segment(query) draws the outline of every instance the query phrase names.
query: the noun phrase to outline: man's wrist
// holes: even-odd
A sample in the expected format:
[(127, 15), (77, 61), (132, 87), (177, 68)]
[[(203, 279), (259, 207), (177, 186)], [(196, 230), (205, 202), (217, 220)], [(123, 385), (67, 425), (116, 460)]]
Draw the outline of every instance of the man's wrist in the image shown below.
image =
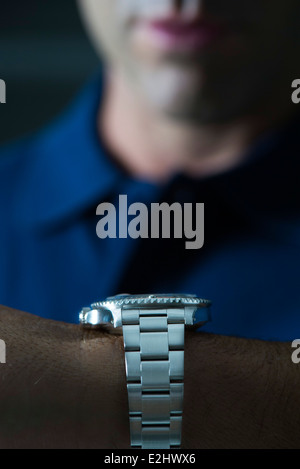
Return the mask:
[(5, 365), (1, 365), (0, 399), (0, 447), (5, 448), (77, 448), (93, 448), (128, 447), (129, 438), (128, 429), (128, 418), (124, 363), (121, 337), (114, 337), (100, 331), (84, 332), (79, 326), (55, 322), (6, 308), (0, 308), (0, 330), (7, 347), (7, 360)]
[[(6, 364), (0, 364), (1, 375), (0, 384), (0, 448), (129, 448), (130, 443), (123, 343), (123, 336), (113, 336), (101, 331), (84, 331), (79, 326), (59, 323), (5, 308), (0, 309), (0, 324), (1, 338), (7, 344)], [(300, 439), (299, 425), (300, 405), (299, 393), (300, 381), (300, 367), (291, 362), (291, 343), (267, 342), (186, 331), (185, 348), (185, 371), (182, 448), (298, 448)]]
[(203, 333), (192, 334), (188, 332), (186, 336), (185, 389), (183, 432), (183, 448), (300, 448), (300, 432), (299, 428), (300, 402), (298, 390), (300, 386), (300, 365), (298, 369), (291, 361), (291, 343), (254, 340)]

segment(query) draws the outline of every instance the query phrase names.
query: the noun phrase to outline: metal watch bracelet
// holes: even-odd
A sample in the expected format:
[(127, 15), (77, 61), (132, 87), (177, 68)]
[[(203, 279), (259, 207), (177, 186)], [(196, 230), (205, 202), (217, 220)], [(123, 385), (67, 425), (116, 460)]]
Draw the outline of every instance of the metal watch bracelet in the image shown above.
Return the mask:
[(107, 298), (81, 310), (79, 320), (83, 327), (102, 327), (123, 332), (129, 412), (131, 447), (145, 449), (161, 449), (180, 448), (181, 444), (183, 402), (184, 390), (184, 352), (185, 326), (196, 328), (201, 327), (211, 319), (210, 312), (211, 301), (200, 298), (190, 294), (171, 294), (143, 294), (138, 295), (122, 294)]
[(184, 388), (183, 380), (184, 376), (184, 346), (185, 324), (184, 306), (179, 308), (157, 309), (142, 308), (138, 309), (122, 309), (122, 318), (129, 410), (131, 446), (136, 448), (151, 449), (179, 448), (181, 443), (182, 412)]

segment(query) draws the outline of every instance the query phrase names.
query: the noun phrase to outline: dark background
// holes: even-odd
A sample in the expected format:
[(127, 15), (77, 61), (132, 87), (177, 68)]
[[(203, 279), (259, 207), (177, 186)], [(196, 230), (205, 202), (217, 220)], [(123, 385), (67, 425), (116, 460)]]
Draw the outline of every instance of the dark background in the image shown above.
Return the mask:
[(89, 77), (99, 66), (99, 60), (91, 45), (82, 25), (75, 0), (53, 0), (46, 2), (39, 0), (31, 0), (27, 2), (23, 0), (2, 0), (0, 14), (0, 78), (6, 80), (7, 92), (7, 104), (0, 104), (0, 143), (10, 141), (39, 129), (60, 112), (72, 98)]

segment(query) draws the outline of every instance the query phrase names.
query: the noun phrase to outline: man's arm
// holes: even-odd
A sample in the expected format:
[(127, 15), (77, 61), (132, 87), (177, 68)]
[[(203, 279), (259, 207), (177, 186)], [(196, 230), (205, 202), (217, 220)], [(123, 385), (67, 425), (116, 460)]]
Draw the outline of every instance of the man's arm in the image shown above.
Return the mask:
[(6, 364), (0, 364), (0, 448), (128, 448), (129, 435), (124, 363), (121, 337), (117, 337), (101, 332), (84, 331), (81, 327), (47, 320), (7, 308), (0, 307), (0, 338), (6, 342)]
[(290, 343), (269, 342), (208, 334), (195, 334), (189, 333), (186, 342), (186, 371), (185, 402), (187, 417), (184, 422), (183, 443), (188, 448), (300, 448), (300, 365), (292, 364), (291, 355), (293, 351)]
[[(0, 311), (0, 338), (6, 342), (7, 352), (7, 364), (0, 364), (0, 448), (129, 448), (129, 428), (123, 345), (121, 337), (102, 332), (84, 331), (78, 326), (50, 321), (3, 307)], [(183, 428), (183, 448), (300, 448), (300, 366), (291, 362), (291, 344), (240, 339), (207, 334), (187, 332), (185, 352), (185, 398)]]

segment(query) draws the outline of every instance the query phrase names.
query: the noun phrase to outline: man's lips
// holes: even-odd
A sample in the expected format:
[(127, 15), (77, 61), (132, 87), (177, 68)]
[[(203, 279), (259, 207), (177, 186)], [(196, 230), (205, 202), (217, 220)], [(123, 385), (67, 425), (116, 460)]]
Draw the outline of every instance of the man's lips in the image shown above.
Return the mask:
[(187, 21), (167, 20), (138, 21), (135, 26), (139, 29), (139, 33), (143, 35), (145, 39), (153, 45), (163, 50), (170, 51), (176, 50), (181, 51), (187, 51), (200, 50), (208, 46), (223, 36), (225, 32), (224, 26), (216, 23), (211, 23), (204, 21)]

